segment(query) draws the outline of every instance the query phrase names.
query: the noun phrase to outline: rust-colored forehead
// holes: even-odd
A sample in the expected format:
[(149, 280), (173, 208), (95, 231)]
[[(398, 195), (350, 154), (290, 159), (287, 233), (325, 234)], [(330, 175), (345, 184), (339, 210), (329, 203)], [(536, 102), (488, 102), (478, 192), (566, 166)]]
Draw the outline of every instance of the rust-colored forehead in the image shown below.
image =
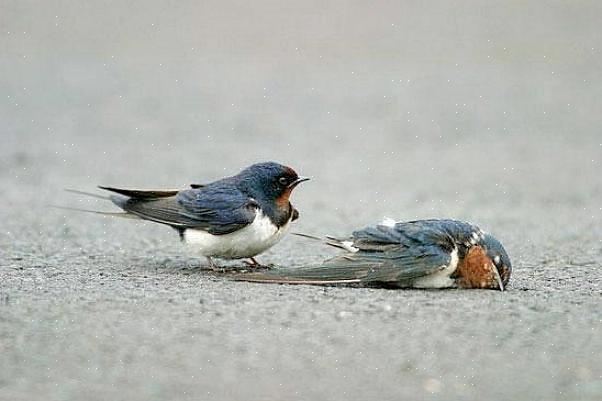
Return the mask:
[(296, 177), (297, 176), (297, 172), (296, 174), (295, 170), (288, 166), (286, 166), (285, 165), (284, 170), (287, 175), (294, 176)]

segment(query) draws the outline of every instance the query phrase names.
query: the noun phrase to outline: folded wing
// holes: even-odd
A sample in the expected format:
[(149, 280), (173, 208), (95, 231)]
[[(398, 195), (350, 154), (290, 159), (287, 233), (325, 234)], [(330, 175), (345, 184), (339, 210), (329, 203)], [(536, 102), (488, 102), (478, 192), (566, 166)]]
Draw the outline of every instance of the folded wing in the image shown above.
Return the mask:
[(131, 190), (107, 187), (100, 187), (120, 195), (112, 196), (111, 200), (125, 211), (144, 219), (172, 226), (178, 230), (191, 229), (200, 229), (215, 235), (221, 235), (233, 232), (251, 223), (255, 218), (257, 203), (243, 194), (235, 188), (214, 188), (208, 186), (199, 188), (177, 191), (149, 191)]

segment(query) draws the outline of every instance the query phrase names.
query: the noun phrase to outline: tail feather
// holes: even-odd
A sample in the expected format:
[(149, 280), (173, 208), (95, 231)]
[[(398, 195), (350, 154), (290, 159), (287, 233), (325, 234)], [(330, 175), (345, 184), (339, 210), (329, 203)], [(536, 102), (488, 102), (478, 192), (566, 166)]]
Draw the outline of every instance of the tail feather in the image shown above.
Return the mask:
[[(58, 209), (74, 211), (88, 213), (97, 214), (105, 216), (127, 218), (134, 219), (138, 219), (138, 217), (128, 212), (108, 212), (88, 209), (75, 207), (71, 207), (59, 205), (48, 205), (51, 207)], [(105, 196), (94, 193), (79, 190), (71, 189), (65, 189), (65, 191), (76, 194), (86, 196), (103, 200), (108, 200), (119, 206), (121, 199), (127, 199), (123, 197), (119, 197), (115, 195), (111, 196)]]
[(307, 234), (295, 232), (294, 233), (290, 233), (293, 235), (318, 241), (323, 242), (323, 240), (322, 238)]
[(336, 237), (328, 235), (322, 238), (315, 236), (307, 234), (295, 232), (291, 234), (309, 239), (314, 240), (326, 245), (330, 246), (347, 251), (356, 252), (352, 249), (352, 245), (349, 241), (336, 238)]
[(344, 245), (343, 245), (341, 241), (336, 241), (328, 240), (324, 242), (327, 245), (340, 249), (347, 251), (349, 251), (349, 248)]
[(130, 213), (126, 212), (108, 212), (86, 209), (80, 208), (70, 207), (55, 205), (49, 205), (49, 207), (65, 210), (82, 212), (96, 214), (113, 217), (117, 217), (133, 219), (139, 219), (139, 217)]
[(110, 198), (106, 196), (104, 196), (97, 194), (89, 192), (78, 190), (66, 188), (65, 191), (76, 194), (83, 195), (90, 197), (96, 198), (104, 200), (110, 200)]

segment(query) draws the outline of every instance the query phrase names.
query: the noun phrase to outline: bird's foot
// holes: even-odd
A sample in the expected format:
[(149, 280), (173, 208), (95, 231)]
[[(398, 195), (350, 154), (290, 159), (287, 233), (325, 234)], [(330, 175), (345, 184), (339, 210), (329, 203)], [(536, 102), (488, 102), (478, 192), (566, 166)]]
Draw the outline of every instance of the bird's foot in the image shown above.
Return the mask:
[(272, 265), (263, 265), (258, 262), (255, 258), (252, 257), (248, 259), (250, 260), (245, 260), (244, 263), (245, 263), (250, 267), (256, 269), (269, 269), (275, 267)]
[(215, 272), (218, 272), (223, 273), (225, 270), (216, 265), (214, 261), (210, 257), (206, 257), (207, 260), (209, 265), (209, 269)]

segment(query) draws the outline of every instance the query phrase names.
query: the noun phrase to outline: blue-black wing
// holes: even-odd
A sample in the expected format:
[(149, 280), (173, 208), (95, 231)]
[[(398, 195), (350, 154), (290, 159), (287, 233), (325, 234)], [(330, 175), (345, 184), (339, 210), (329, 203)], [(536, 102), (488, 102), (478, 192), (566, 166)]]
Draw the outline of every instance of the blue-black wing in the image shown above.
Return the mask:
[(299, 284), (379, 284), (403, 287), (408, 285), (415, 279), (434, 273), (447, 267), (452, 261), (452, 254), (457, 248), (454, 240), (449, 233), (447, 225), (438, 221), (398, 223), (392, 226), (382, 225), (373, 226), (354, 232), (350, 240), (355, 251), (340, 255), (317, 266), (296, 268), (276, 269), (267, 272), (246, 274), (237, 278), (247, 281)]
[(200, 229), (216, 235), (228, 234), (244, 227), (254, 220), (258, 206), (257, 202), (247, 196), (234, 187), (226, 187), (207, 186), (198, 188), (179, 191), (175, 193), (152, 191), (160, 197), (146, 191), (135, 191), (112, 188), (103, 188), (122, 195), (112, 197), (113, 202), (124, 210), (143, 219), (169, 225), (179, 230), (190, 229)]
[(425, 244), (437, 244), (445, 248), (450, 251), (458, 245), (463, 244), (469, 245), (471, 241), (476, 239), (476, 236), (482, 235), (483, 231), (476, 226), (470, 223), (448, 219), (429, 219), (427, 220), (420, 220), (387, 224), (381, 224), (374, 226), (370, 226), (361, 230), (355, 231), (350, 239), (356, 248), (368, 250), (373, 248), (377, 249), (388, 244), (399, 244), (409, 247)]

